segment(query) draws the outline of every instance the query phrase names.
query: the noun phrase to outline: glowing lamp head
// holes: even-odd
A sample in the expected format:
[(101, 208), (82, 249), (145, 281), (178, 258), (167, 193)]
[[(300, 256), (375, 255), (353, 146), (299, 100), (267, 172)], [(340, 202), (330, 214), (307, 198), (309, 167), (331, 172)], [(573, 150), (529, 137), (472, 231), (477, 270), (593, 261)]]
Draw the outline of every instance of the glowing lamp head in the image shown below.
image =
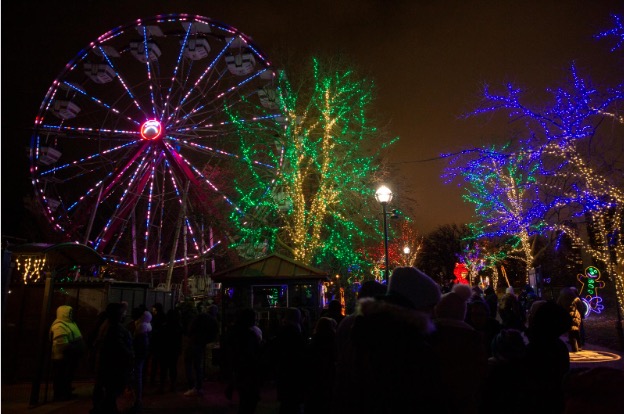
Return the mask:
[(378, 202), (382, 204), (388, 204), (392, 199), (393, 194), (389, 188), (385, 186), (380, 186), (377, 190), (375, 194), (375, 197)]
[(160, 137), (162, 133), (162, 127), (159, 121), (155, 120), (148, 120), (142, 124), (141, 129), (141, 137), (146, 140), (154, 140)]

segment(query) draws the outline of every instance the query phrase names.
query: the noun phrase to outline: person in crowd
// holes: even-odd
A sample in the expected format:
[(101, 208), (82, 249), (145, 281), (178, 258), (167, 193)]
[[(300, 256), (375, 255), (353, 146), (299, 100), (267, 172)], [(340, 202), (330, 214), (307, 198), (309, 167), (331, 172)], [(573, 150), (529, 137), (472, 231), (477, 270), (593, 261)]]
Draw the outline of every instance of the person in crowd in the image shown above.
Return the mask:
[(186, 396), (197, 396), (202, 395), (203, 382), (204, 376), (204, 362), (207, 343), (216, 341), (219, 329), (217, 320), (211, 314), (207, 313), (205, 307), (201, 303), (197, 305), (197, 312), (190, 322), (187, 333), (188, 339), (186, 348), (184, 352), (185, 365), (189, 389), (183, 394)]
[(414, 267), (398, 267), (392, 273), (386, 295), (381, 299), (366, 298), (359, 301), (356, 312), (357, 316), (348, 338), (349, 346), (353, 351), (353, 357), (342, 370), (348, 372), (344, 378), (355, 384), (353, 392), (335, 393), (332, 408), (333, 413), (405, 413), (406, 407), (418, 407), (419, 412), (430, 412), (443, 413), (450, 412), (448, 408), (442, 381), (440, 363), (429, 341), (434, 328), (432, 317), (433, 309), (441, 298), (440, 288), (430, 277)]
[[(473, 293), (468, 285), (456, 284), (449, 293), (444, 294), (434, 310), (435, 331), (431, 337), (431, 344), (441, 364), (441, 375), (444, 389), (451, 390), (446, 396), (450, 410), (454, 413), (477, 413), (479, 403), (478, 399), (487, 366), (487, 356), (481, 334), (466, 322), (467, 304)], [(484, 303), (480, 297), (473, 300)]]
[(342, 305), (339, 301), (334, 299), (329, 302), (327, 308), (321, 314), (322, 317), (328, 317), (334, 319), (338, 326), (344, 318), (342, 311)]
[(279, 414), (297, 414), (301, 412), (304, 396), (304, 378), (306, 374), (303, 368), (306, 344), (301, 325), (301, 311), (296, 308), (285, 308), (277, 334), (271, 341), (269, 345), (269, 356), (275, 368), (275, 378), (277, 393), (277, 398), (279, 402)]
[(494, 288), (490, 285), (485, 289), (484, 294), (484, 299), (488, 306), (489, 310), (489, 317), (496, 319), (498, 312), (498, 297)]
[(335, 319), (327, 317), (321, 317), (316, 324), (309, 344), (307, 348), (307, 372), (306, 379), (307, 383), (304, 407), (305, 414), (312, 414), (316, 413), (323, 414), (328, 413), (331, 407), (332, 395), (334, 385), (335, 373), (336, 323)]
[(93, 408), (90, 414), (118, 414), (117, 399), (128, 385), (133, 367), (133, 354), (132, 337), (122, 323), (127, 311), (127, 305), (120, 303), (109, 303), (106, 309), (107, 320), (101, 325), (95, 344), (96, 355), (95, 360), (95, 383), (93, 393)]
[(336, 331), (335, 378), (333, 395), (347, 395), (357, 392), (357, 381), (350, 376), (354, 374), (352, 368), (355, 363), (354, 357), (355, 355), (352, 347), (353, 343), (350, 339), (352, 327), (360, 314), (358, 308), (360, 302), (369, 298), (380, 298), (386, 295), (386, 286), (374, 280), (363, 282), (358, 293), (358, 301), (356, 305), (356, 311), (346, 316), (338, 326)]
[[(478, 286), (473, 286), (471, 289), (471, 295), (469, 298), (470, 301), (480, 300), (484, 300), (485, 296), (484, 292), (482, 288)], [(468, 286), (470, 285), (465, 285)]]
[(152, 329), (150, 336), (150, 348), (148, 358), (150, 381), (150, 385), (155, 385), (157, 381), (160, 378), (159, 373), (162, 368), (160, 364), (162, 360), (162, 344), (163, 342), (162, 331), (166, 318), (164, 308), (162, 303), (156, 302), (151, 309), (152, 319), (151, 323)]
[(517, 414), (523, 414), (532, 412), (532, 408), (528, 403), (527, 396), (529, 392), (528, 385), (531, 380), (527, 366), (527, 351), (525, 342), (521, 332), (513, 329), (502, 329), (492, 341), (492, 355), (489, 359), (487, 372), (481, 392), (480, 414), (499, 414), (504, 406), (504, 413)]
[[(338, 372), (343, 358), (348, 358), (352, 355), (349, 349), (342, 349), (342, 346), (349, 344), (348, 338), (352, 327), (357, 317), (357, 312), (355, 312), (346, 316), (337, 326), (336, 335), (337, 352), (336, 356), (337, 370)], [(386, 292), (386, 286), (374, 280), (363, 282), (358, 293), (358, 301), (365, 298), (378, 298), (384, 296)]]
[(506, 329), (516, 329), (521, 331), (525, 331), (525, 322), (524, 313), (521, 308), (518, 298), (515, 294), (513, 287), (509, 286), (506, 290), (506, 292), (501, 298), (499, 304), (499, 312), (502, 322), (502, 327)]
[(168, 377), (169, 381), (170, 391), (174, 392), (176, 389), (178, 368), (177, 370), (179, 357), (182, 350), (183, 329), (181, 321), (181, 316), (178, 309), (170, 309), (166, 315), (165, 322), (161, 329), (162, 338), (160, 357), (160, 380), (158, 392), (163, 393), (165, 389), (165, 384)]
[[(149, 354), (150, 342), (150, 334), (152, 331), (151, 321), (153, 317), (149, 311), (145, 310), (135, 319), (134, 328), (132, 333), (133, 339), (134, 364), (133, 375), (133, 379), (134, 403), (132, 407), (132, 413), (140, 412), (142, 408), (143, 386), (144, 371), (146, 362)], [(145, 307), (140, 307), (139, 311)]]
[(528, 313), (533, 302), (538, 299), (537, 295), (534, 289), (530, 284), (526, 284), (523, 289), (518, 298), (521, 308), (524, 313), (525, 317), (526, 322), (526, 316)]
[(53, 388), (55, 401), (66, 401), (72, 397), (72, 383), (76, 369), (80, 361), (83, 357), (86, 351), (86, 345), (79, 328), (73, 318), (73, 307), (66, 305), (62, 305), (57, 308), (56, 317), (50, 328), (50, 338), (52, 345), (52, 356)]
[(554, 414), (561, 413), (563, 408), (563, 380), (570, 368), (570, 362), (568, 350), (564, 342), (559, 337), (570, 329), (572, 321), (567, 311), (553, 301), (537, 301), (532, 305), (538, 309), (532, 311), (531, 323), (528, 327), (526, 334), (529, 341), (527, 348), (527, 365), (530, 372), (529, 391), (528, 395), (531, 400), (532, 412)]
[(490, 307), (483, 301), (477, 300), (475, 301), (469, 301), (467, 307), (466, 322), (478, 332), (480, 333), (484, 349), (488, 358), (493, 355), (491, 348), (492, 341), (502, 328), (500, 322), (489, 314)]
[(238, 414), (253, 414), (260, 399), (260, 391), (262, 379), (260, 366), (262, 349), (262, 333), (256, 324), (256, 314), (253, 309), (245, 308), (238, 312), (234, 324), (226, 334), (223, 342), (224, 352), (223, 368), (229, 381), (225, 391), (227, 399), (232, 400), (232, 395), (235, 389), (239, 395), (239, 401)]
[(578, 291), (576, 287), (565, 287), (561, 289), (557, 302), (562, 307), (567, 310), (572, 320), (572, 323), (568, 332), (568, 342), (572, 352), (577, 352), (582, 349), (582, 343), (581, 334), (585, 308), (584, 302), (580, 299)]

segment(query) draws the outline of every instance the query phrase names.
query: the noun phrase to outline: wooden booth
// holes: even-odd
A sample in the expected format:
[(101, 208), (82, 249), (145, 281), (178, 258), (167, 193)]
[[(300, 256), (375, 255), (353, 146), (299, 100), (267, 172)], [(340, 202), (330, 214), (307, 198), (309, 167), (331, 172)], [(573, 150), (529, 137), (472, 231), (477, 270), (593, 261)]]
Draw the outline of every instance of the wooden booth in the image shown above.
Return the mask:
[(303, 326), (308, 332), (319, 317), (324, 304), (324, 283), (329, 280), (327, 273), (278, 254), (274, 254), (245, 263), (231, 269), (210, 275), (213, 281), (221, 284), (220, 294), (221, 304), (222, 328), (227, 329), (234, 321), (236, 313), (239, 309), (251, 307), (258, 313), (258, 325), (263, 331), (265, 338), (269, 338), (276, 332), (283, 309), (290, 307), (300, 308), (304, 317)]

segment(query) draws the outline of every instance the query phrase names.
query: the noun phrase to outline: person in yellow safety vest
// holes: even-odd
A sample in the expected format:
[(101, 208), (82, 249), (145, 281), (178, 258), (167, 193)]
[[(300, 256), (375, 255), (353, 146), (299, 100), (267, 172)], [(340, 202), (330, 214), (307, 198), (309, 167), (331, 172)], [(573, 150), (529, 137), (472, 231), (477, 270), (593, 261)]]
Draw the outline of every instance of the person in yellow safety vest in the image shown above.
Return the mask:
[(72, 396), (71, 387), (75, 371), (86, 350), (86, 346), (81, 333), (77, 325), (73, 319), (73, 307), (66, 305), (62, 305), (57, 308), (56, 319), (52, 324), (50, 330), (50, 337), (52, 345), (52, 357), (53, 380), (54, 400), (59, 401), (69, 400)]

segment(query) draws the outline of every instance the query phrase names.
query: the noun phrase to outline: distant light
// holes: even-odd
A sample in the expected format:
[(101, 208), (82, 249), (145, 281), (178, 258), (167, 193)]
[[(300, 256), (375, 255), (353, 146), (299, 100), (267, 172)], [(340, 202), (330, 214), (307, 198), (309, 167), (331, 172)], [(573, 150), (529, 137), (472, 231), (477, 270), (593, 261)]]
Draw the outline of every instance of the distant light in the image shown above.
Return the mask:
[(409, 246), (405, 246), (403, 249), (404, 254), (408, 255), (409, 254), (411, 250)]

